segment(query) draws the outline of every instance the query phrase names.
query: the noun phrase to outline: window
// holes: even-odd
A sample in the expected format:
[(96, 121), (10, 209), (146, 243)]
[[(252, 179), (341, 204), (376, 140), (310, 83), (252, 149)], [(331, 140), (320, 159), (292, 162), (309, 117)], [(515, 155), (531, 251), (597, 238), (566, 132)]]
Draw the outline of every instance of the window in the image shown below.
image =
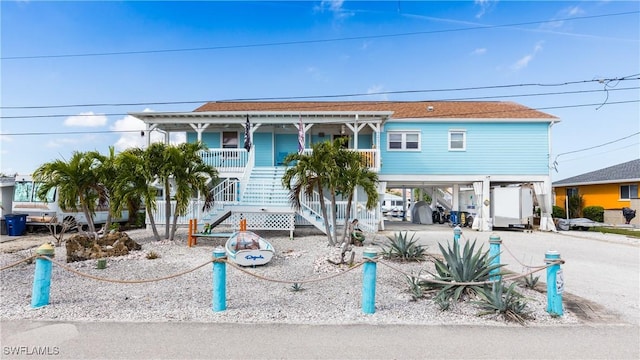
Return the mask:
[(578, 189), (576, 188), (567, 188), (566, 191), (566, 196), (569, 198), (576, 196), (578, 196)]
[(53, 203), (55, 200), (56, 188), (54, 187), (48, 191), (44, 200), (42, 200), (37, 196), (38, 192), (38, 188), (40, 187), (41, 183), (36, 183), (34, 188), (34, 183), (30, 181), (16, 181), (14, 187), (14, 202), (40, 202)]
[(620, 188), (620, 200), (628, 200), (636, 198), (638, 198), (638, 186), (636, 185), (621, 185)]
[(401, 150), (420, 151), (420, 133), (417, 131), (407, 132), (396, 131), (388, 133), (388, 150), (392, 151), (397, 150)]
[(449, 130), (449, 146), (448, 151), (466, 151), (466, 130)]
[(223, 132), (222, 147), (225, 148), (238, 148), (238, 144), (239, 142), (238, 137), (238, 133), (236, 132)]

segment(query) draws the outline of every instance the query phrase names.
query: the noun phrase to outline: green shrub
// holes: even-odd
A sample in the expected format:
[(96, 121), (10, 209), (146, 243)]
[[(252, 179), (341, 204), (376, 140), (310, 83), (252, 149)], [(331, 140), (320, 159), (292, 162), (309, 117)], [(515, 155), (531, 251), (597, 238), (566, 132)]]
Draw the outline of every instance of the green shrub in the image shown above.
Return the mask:
[(589, 207), (585, 207), (582, 211), (584, 217), (597, 222), (604, 222), (604, 208), (601, 206), (587, 206)]
[(505, 289), (505, 285), (501, 282), (494, 283), (491, 290), (486, 288), (479, 291), (480, 301), (473, 302), (480, 307), (481, 312), (477, 316), (493, 315), (495, 317), (501, 317), (507, 321), (514, 321), (524, 325), (526, 320), (531, 317), (531, 312), (527, 310), (527, 304), (524, 297), (515, 290), (515, 282)]
[(552, 213), (552, 217), (555, 218), (566, 218), (566, 213), (564, 209), (562, 207), (554, 205), (553, 208)]
[(491, 271), (501, 268), (505, 264), (491, 264), (496, 256), (490, 256), (489, 251), (482, 252), (482, 245), (476, 252), (475, 247), (476, 241), (471, 242), (467, 242), (460, 253), (460, 247), (458, 242), (454, 242), (453, 247), (449, 244), (446, 251), (440, 243), (439, 246), (445, 261), (435, 259), (434, 262), (437, 274), (434, 274), (435, 279), (444, 282), (448, 282), (448, 284), (432, 284), (433, 287), (440, 288), (435, 300), (443, 309), (448, 307), (450, 300), (459, 301), (474, 296), (483, 288), (488, 285), (467, 285), (463, 283), (475, 283), (488, 281)]
[(426, 247), (417, 243), (419, 239), (415, 239), (415, 232), (410, 239), (407, 238), (408, 234), (407, 231), (403, 232), (398, 232), (394, 234), (394, 238), (389, 238), (390, 241), (388, 245), (382, 245), (382, 254), (385, 259), (408, 261), (419, 261), (424, 259), (426, 255)]

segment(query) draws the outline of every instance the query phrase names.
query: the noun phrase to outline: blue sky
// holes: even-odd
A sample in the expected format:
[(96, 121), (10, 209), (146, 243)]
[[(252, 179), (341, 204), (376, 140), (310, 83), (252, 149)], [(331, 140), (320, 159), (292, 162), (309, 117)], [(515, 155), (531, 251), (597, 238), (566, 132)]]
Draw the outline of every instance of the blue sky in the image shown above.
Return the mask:
[[(124, 133), (118, 131), (143, 129), (143, 124), (125, 114), (142, 111), (192, 111), (200, 103), (161, 105), (151, 103), (347, 94), (371, 94), (343, 100), (451, 100), (484, 98), (491, 101), (514, 101), (559, 117), (561, 122), (553, 127), (552, 161), (557, 160), (557, 170), (552, 170), (553, 181), (640, 158), (640, 4), (636, 1), (420, 1), (368, 2), (362, 1), (206, 2), (79, 2), (1, 1), (1, 87), (0, 172), (27, 174), (45, 162), (68, 157), (74, 151), (96, 150), (106, 153), (109, 146), (120, 148), (142, 145), (139, 131)], [(408, 92), (416, 90), (460, 89), (523, 84), (554, 84), (558, 86), (516, 86), (497, 89)], [(197, 48), (209, 50), (177, 51), (95, 56), (62, 56)], [(29, 109), (24, 107), (98, 104), (140, 103), (133, 105)]]

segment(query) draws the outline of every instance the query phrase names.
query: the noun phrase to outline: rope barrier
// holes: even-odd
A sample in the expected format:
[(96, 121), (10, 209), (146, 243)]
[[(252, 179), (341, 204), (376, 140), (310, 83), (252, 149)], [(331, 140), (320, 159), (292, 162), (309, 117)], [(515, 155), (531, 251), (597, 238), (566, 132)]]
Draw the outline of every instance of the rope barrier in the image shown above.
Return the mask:
[(282, 280), (265, 277), (249, 271), (245, 269), (234, 263), (227, 261), (228, 264), (236, 269), (249, 275), (253, 276), (262, 280), (279, 283), (294, 284), (301, 284), (317, 282), (327, 280), (338, 276), (343, 275), (359, 267), (365, 263), (363, 262), (357, 263), (345, 271), (323, 277), (311, 279), (295, 280)]
[[(499, 280), (489, 280), (481, 282), (466, 282), (444, 281), (432, 279), (422, 279), (426, 282), (438, 284), (443, 285), (449, 285), (453, 284), (461, 286), (469, 286), (486, 285), (495, 283), (501, 281)], [(503, 277), (502, 280), (510, 281), (525, 277), (554, 265), (561, 264), (565, 262), (561, 260), (559, 261), (554, 261), (542, 266), (538, 267), (534, 270), (528, 272), (524, 274), (520, 274), (507, 277)], [(388, 267), (408, 277), (414, 277), (406, 273), (401, 270), (394, 267), (384, 261), (378, 261), (379, 263)]]
[(47, 256), (37, 255), (36, 257), (45, 259), (55, 264), (68, 271), (78, 275), (84, 277), (100, 281), (116, 283), (124, 283), (128, 284), (145, 283), (166, 280), (187, 274), (207, 265), (213, 262), (213, 260), (210, 260), (194, 268), (175, 274), (159, 278), (150, 279), (134, 280), (126, 280), (112, 279), (104, 278), (80, 272), (57, 261)]
[(39, 255), (33, 255), (28, 257), (1, 268), (0, 267), (0, 271), (4, 271), (5, 270), (16, 266), (24, 262), (32, 261), (32, 260), (38, 256)]

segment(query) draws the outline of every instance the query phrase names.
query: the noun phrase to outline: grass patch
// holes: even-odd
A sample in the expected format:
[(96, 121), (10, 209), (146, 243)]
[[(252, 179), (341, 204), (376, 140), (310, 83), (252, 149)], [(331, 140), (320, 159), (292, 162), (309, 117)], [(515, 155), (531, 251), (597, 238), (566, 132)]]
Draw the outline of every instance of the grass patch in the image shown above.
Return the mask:
[(593, 227), (588, 230), (594, 232), (609, 233), (623, 235), (624, 235), (636, 238), (640, 238), (640, 231), (635, 230), (618, 228), (598, 227)]

